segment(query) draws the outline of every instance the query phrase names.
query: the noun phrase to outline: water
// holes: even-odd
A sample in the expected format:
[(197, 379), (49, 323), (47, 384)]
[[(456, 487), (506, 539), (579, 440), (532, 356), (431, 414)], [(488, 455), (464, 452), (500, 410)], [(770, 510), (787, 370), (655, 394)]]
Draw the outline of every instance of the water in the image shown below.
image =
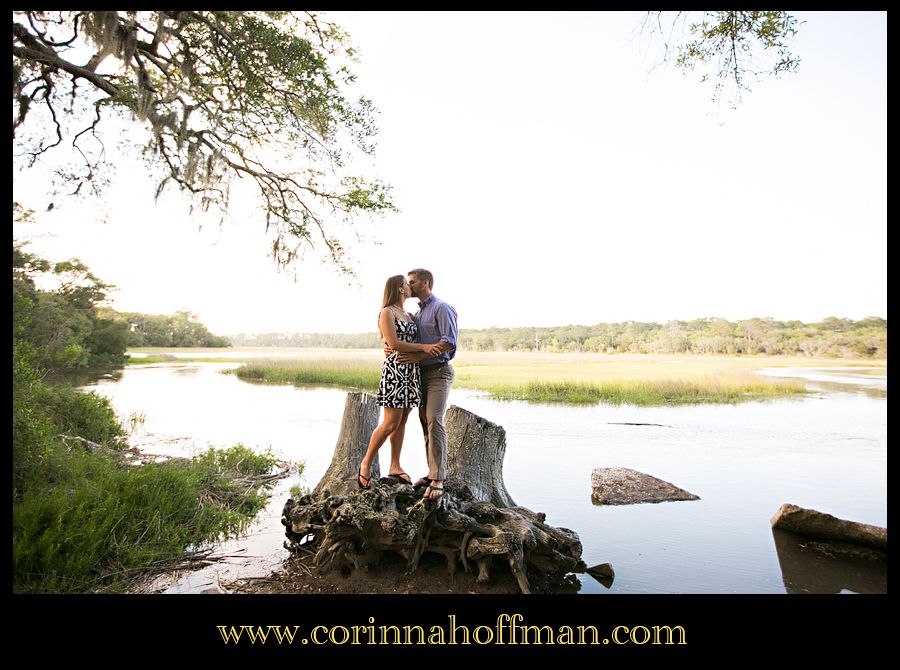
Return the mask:
[[(500, 424), (508, 431), (504, 481), (516, 504), (547, 513), (547, 523), (576, 530), (582, 540), (586, 565), (611, 562), (617, 575), (610, 589), (583, 575), (581, 593), (783, 593), (787, 591), (866, 591), (887, 589), (882, 569), (823, 560), (794, 542), (774, 536), (768, 519), (786, 502), (864, 523), (887, 526), (887, 417), (886, 380), (849, 369), (764, 370), (768, 375), (804, 377), (815, 394), (808, 398), (743, 404), (645, 408), (630, 406), (576, 407), (493, 401), (472, 391), (453, 389), (450, 402)], [(279, 458), (306, 463), (301, 485), (313, 487), (330, 464), (346, 397), (344, 390), (251, 384), (220, 373), (237, 363), (170, 363), (128, 367), (119, 379), (100, 380), (87, 388), (108, 397), (123, 421), (142, 414), (130, 442), (147, 452), (187, 456), (210, 446), (225, 447), (238, 443), (262, 450), (270, 447)], [(235, 557), (195, 573), (171, 576), (156, 587), (169, 592), (199, 592), (236, 577), (266, 574), (286, 557), (279, 511), (297, 477), (281, 482), (270, 504), (244, 538), (223, 544), (220, 553)], [(590, 471), (598, 467), (629, 467), (663, 479), (700, 496), (698, 501), (622, 506), (596, 506), (591, 503)], [(423, 439), (412, 417), (401, 463), (414, 479), (426, 472)]]

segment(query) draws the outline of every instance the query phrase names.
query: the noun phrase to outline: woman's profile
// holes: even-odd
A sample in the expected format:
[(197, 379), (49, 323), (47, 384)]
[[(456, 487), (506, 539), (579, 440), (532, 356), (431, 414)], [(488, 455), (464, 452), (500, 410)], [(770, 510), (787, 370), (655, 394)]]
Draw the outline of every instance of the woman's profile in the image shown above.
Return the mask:
[(396, 360), (399, 352), (424, 352), (434, 354), (435, 344), (416, 344), (418, 329), (413, 317), (403, 307), (405, 300), (411, 296), (410, 287), (405, 275), (394, 275), (386, 281), (382, 309), (378, 319), (380, 335), (391, 350), (383, 362), (376, 404), (384, 408), (383, 422), (373, 431), (366, 453), (361, 462), (358, 473), (358, 486), (364, 490), (370, 487), (371, 465), (378, 451), (389, 437), (391, 444), (391, 463), (387, 475), (412, 485), (411, 477), (400, 467), (400, 457), (405, 431), (405, 426), (411, 409), (421, 404), (421, 387), (419, 365), (415, 363), (401, 363)]

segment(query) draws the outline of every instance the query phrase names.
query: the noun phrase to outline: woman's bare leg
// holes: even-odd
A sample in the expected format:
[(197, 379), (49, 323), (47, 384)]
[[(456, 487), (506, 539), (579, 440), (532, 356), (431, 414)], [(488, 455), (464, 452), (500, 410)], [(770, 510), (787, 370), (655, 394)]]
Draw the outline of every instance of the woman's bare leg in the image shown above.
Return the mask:
[(370, 486), (368, 480), (371, 474), (371, 466), (375, 456), (380, 448), (401, 423), (401, 421), (404, 417), (403, 413), (408, 410), (386, 407), (384, 410), (384, 416), (382, 422), (373, 432), (368, 445), (366, 453), (361, 462), (359, 472), (359, 479), (358, 483), (366, 488)]
[(403, 408), (402, 414), (398, 427), (390, 434), (391, 452), (391, 461), (389, 471), (389, 475), (406, 474), (400, 464), (400, 456), (405, 435), (405, 428), (408, 417), (411, 412), (412, 408)]

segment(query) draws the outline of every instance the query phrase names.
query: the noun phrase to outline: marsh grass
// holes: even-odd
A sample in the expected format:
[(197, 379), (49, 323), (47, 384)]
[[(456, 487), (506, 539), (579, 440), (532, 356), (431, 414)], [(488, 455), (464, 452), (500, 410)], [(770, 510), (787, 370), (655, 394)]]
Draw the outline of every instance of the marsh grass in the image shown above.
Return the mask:
[(126, 422), (130, 432), (135, 432), (139, 425), (142, 429), (146, 421), (146, 415), (143, 411), (139, 412), (133, 411), (130, 415)]
[(788, 397), (807, 392), (802, 384), (710, 379), (706, 380), (626, 380), (592, 383), (567, 381), (553, 382), (531, 382), (519, 385), (496, 385), (484, 389), (496, 400), (518, 400), (543, 403), (588, 404), (606, 403), (616, 405), (625, 404), (649, 406), (718, 403), (736, 403), (754, 400), (764, 400)]
[(327, 385), (373, 392), (377, 391), (380, 379), (380, 365), (371, 361), (328, 361), (290, 360), (263, 360), (244, 364), (235, 370), (223, 371), (236, 374), (241, 380), (279, 384), (308, 385)]
[[(608, 356), (578, 359), (527, 354), (504, 359), (500, 354), (473, 360), (467, 357), (456, 364), (456, 387), (482, 391), (499, 400), (521, 400), (538, 403), (668, 405), (716, 403), (733, 403), (791, 397), (806, 393), (804, 385), (795, 381), (775, 380), (753, 374), (745, 360), (699, 359), (692, 357), (626, 359)], [(370, 358), (354, 360), (262, 360), (245, 364), (233, 371), (242, 380), (269, 383), (288, 383), (298, 385), (326, 385), (374, 392), (378, 386), (380, 373), (377, 361)]]

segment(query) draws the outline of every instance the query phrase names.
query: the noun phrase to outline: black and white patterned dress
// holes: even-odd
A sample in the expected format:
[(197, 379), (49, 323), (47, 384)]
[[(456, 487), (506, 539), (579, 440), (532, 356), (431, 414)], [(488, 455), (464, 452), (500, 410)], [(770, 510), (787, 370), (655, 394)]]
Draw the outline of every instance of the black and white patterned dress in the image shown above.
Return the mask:
[[(394, 351), (386, 357), (383, 363), (380, 383), (377, 398), (377, 404), (382, 407), (395, 408), (417, 407), (420, 405), (421, 391), (420, 371), (418, 363), (401, 363), (397, 361), (398, 352)], [(414, 321), (403, 321), (395, 317), (396, 332), (397, 338), (401, 341), (409, 343), (415, 342), (418, 334), (417, 325)]]

